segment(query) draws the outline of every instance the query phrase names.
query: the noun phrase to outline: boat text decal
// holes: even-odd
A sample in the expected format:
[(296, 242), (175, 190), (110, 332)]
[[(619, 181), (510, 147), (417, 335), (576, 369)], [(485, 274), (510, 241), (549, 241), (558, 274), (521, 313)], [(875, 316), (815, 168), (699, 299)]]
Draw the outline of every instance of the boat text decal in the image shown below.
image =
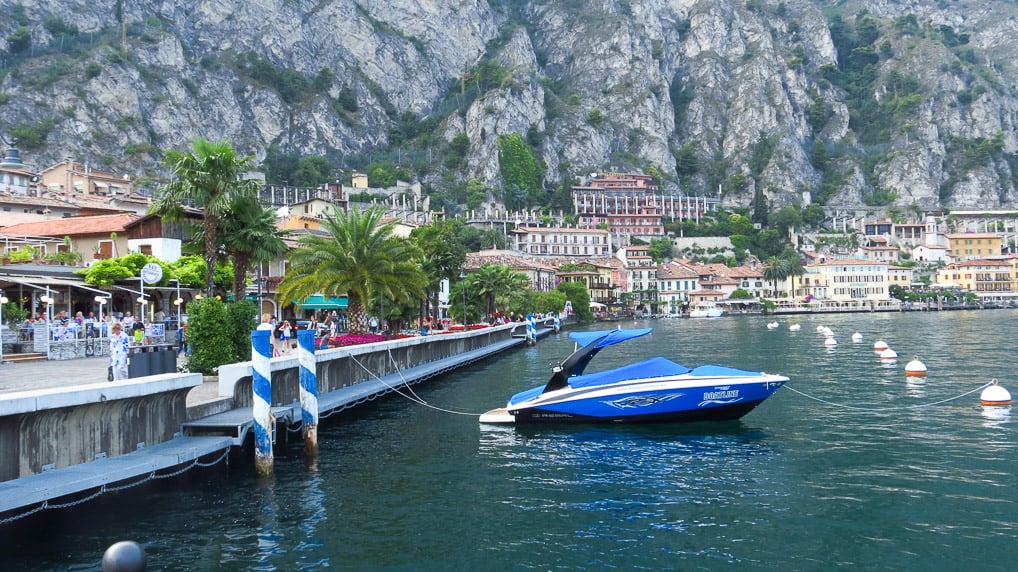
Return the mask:
[(737, 389), (731, 389), (730, 386), (725, 386), (721, 387), (715, 387), (713, 391), (705, 391), (703, 395), (703, 400), (697, 406), (702, 407), (706, 405), (726, 405), (739, 402), (743, 399), (739, 395), (740, 391)]
[(650, 406), (660, 403), (663, 403), (682, 396), (682, 393), (673, 393), (675, 394), (657, 395), (629, 396), (625, 398), (609, 401), (602, 402), (618, 409), (629, 409)]

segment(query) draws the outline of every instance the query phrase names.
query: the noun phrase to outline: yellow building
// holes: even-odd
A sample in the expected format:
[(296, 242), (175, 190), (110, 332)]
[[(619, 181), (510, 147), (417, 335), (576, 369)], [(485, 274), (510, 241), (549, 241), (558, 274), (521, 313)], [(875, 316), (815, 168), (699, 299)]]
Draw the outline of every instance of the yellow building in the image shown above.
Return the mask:
[(805, 267), (805, 273), (801, 278), (804, 292), (818, 302), (828, 301), (847, 305), (875, 302), (885, 302), (890, 300), (888, 264), (877, 261), (854, 259), (841, 259), (823, 262)]
[(351, 179), (351, 188), (364, 189), (368, 188), (368, 178), (367, 174), (357, 172), (353, 172)]
[(1002, 255), (1002, 237), (994, 233), (949, 233), (944, 235), (948, 242), (948, 256), (955, 261), (992, 257)]
[(937, 275), (937, 284), (946, 287), (956, 287), (970, 292), (981, 293), (1015, 292), (1015, 284), (1014, 267), (1005, 259), (972, 259), (948, 264), (945, 268), (940, 270)]

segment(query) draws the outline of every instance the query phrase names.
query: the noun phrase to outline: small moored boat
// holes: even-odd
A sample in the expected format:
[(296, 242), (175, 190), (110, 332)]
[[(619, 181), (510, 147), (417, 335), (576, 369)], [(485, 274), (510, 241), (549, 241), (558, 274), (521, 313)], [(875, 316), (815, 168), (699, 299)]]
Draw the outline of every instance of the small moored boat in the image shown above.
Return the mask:
[(631, 423), (732, 420), (743, 417), (788, 381), (788, 377), (713, 365), (706, 365), (691, 369), (659, 356), (617, 368), (589, 374), (582, 373), (592, 358), (603, 348), (649, 334), (653, 328), (569, 333), (578, 348), (554, 369), (550, 380), (545, 384), (512, 396), (506, 406), (481, 415), (480, 423), (505, 423), (620, 422)]
[(689, 313), (689, 318), (713, 318), (723, 316), (723, 310), (713, 302), (700, 302), (695, 305)]

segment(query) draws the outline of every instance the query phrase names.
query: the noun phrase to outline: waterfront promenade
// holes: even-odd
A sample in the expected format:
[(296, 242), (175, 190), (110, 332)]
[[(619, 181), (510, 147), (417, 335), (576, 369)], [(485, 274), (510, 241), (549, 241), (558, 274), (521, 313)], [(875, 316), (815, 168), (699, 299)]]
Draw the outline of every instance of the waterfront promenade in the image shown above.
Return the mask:
[[(107, 356), (66, 360), (51, 360), (0, 364), (0, 401), (7, 394), (27, 391), (74, 387), (84, 385), (106, 382), (109, 360)], [(191, 407), (218, 400), (217, 381), (205, 381), (201, 386), (193, 388), (187, 396), (187, 406)]]

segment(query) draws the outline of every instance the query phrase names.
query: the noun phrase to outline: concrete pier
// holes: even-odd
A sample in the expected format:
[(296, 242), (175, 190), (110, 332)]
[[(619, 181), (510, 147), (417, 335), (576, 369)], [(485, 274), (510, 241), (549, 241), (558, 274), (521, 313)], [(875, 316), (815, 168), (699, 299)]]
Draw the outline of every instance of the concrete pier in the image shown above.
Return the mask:
[[(232, 448), (250, 445), (254, 425), (251, 362), (221, 366), (218, 379), (211, 382), (198, 374), (165, 374), (114, 382), (105, 382), (107, 358), (0, 365), (0, 526), (45, 508), (57, 508), (114, 490), (119, 490), (159, 476), (160, 471), (184, 470), (221, 461)], [(321, 418), (506, 350), (525, 343), (511, 325), (397, 340), (321, 351), (314, 354)], [(271, 417), (275, 425), (294, 427), (302, 423), (299, 358), (295, 355), (269, 359), (271, 382)], [(551, 333), (552, 328), (540, 328), (538, 337)]]

